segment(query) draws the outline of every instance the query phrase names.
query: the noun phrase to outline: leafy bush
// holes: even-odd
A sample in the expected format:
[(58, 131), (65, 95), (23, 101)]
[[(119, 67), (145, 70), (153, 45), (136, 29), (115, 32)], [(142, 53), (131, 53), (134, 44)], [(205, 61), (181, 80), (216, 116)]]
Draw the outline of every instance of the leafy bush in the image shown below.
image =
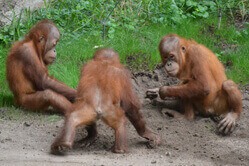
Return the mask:
[[(77, 37), (78, 34), (90, 33), (94, 35), (102, 35), (112, 38), (116, 29), (123, 27), (127, 29), (134, 30), (137, 28), (149, 23), (162, 23), (171, 24), (180, 23), (182, 19), (195, 16), (206, 17), (208, 9), (206, 6), (199, 6), (205, 3), (194, 3), (194, 1), (186, 1), (187, 8), (179, 7), (183, 3), (176, 3), (170, 0), (156, 0), (158, 1), (150, 0), (139, 1), (125, 0), (118, 1), (110, 0), (95, 0), (97, 1), (90, 0), (86, 1), (78, 0), (54, 0), (52, 1), (43, 1), (46, 3), (44, 7), (32, 12), (28, 9), (23, 10), (19, 16), (14, 16), (11, 24), (5, 27), (0, 29), (0, 43), (8, 44), (12, 41), (17, 40), (25, 33), (28, 31), (33, 24), (39, 20), (46, 18), (51, 19), (60, 26), (62, 33), (70, 36)], [(186, 13), (188, 12), (192, 12), (188, 15)]]
[(17, 40), (32, 27), (31, 26), (39, 20), (46, 18), (51, 19), (57, 24), (58, 24), (62, 33), (67, 36), (76, 38), (80, 35), (87, 33), (96, 36), (102, 35), (104, 37), (113, 38), (113, 35), (117, 29), (124, 28), (130, 30), (135, 30), (139, 27), (153, 23), (165, 24), (170, 25), (180, 24), (187, 19), (192, 18), (198, 19), (207, 18), (212, 14), (221, 11), (229, 13), (232, 18), (240, 16), (242, 21), (246, 20), (248, 18), (249, 4), (247, 0), (212, 0), (208, 1), (194, 0), (181, 0), (177, 1), (173, 0), (145, 0), (141, 1), (125, 0), (116, 1), (114, 0), (61, 0), (44, 0), (45, 6), (32, 12), (28, 9), (23, 10), (19, 16), (14, 16), (13, 19), (12, 24), (6, 26), (0, 29), (0, 43), (7, 45), (12, 41)]

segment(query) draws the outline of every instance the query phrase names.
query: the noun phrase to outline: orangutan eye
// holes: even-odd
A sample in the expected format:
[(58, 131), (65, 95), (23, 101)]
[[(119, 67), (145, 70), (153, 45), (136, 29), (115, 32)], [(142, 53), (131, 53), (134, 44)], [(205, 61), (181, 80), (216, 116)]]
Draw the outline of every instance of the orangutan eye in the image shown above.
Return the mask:
[(182, 48), (181, 48), (184, 53), (186, 50), (186, 49), (183, 45)]
[(170, 54), (169, 57), (170, 60), (174, 60), (175, 58), (176, 57), (172, 54)]

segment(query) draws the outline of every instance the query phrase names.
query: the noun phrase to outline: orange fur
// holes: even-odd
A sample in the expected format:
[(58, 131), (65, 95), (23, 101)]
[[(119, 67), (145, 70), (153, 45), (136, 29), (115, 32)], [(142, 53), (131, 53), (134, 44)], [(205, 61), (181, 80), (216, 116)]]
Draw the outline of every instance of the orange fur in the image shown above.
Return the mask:
[[(236, 84), (232, 81), (227, 79), (224, 68), (214, 53), (203, 45), (199, 44), (192, 40), (188, 40), (174, 34), (164, 36), (159, 45), (159, 49), (161, 56), (164, 65), (174, 65), (171, 70), (178, 71), (176, 77), (183, 81), (182, 84), (174, 86), (160, 88), (159, 93), (162, 98), (169, 97), (179, 97), (185, 102), (185, 116), (189, 119), (193, 119), (194, 111), (198, 111), (206, 114), (219, 115), (233, 113), (233, 120), (227, 120), (223, 126), (225, 128), (231, 128), (239, 116), (242, 110), (242, 96)], [(174, 60), (169, 64), (167, 61), (170, 55)]]
[[(6, 65), (6, 74), (10, 90), (13, 92), (15, 100), (18, 105), (28, 109), (45, 109), (51, 106), (65, 113), (70, 110), (71, 104), (69, 100), (73, 101), (76, 95), (76, 91), (62, 83), (53, 78), (48, 75), (48, 71), (47, 67), (48, 63), (52, 63), (52, 60), (56, 58), (55, 45), (59, 39), (59, 32), (57, 28), (52, 21), (44, 20), (37, 23), (30, 31), (26, 36), (24, 40), (16, 42), (12, 47), (7, 58)], [(50, 42), (54, 40), (54, 43)]]
[[(92, 60), (85, 65), (82, 69), (80, 80), (77, 91), (77, 96), (76, 101), (73, 105), (73, 111), (67, 116), (64, 128), (60, 136), (56, 139), (51, 148), (53, 152), (59, 151), (60, 147), (64, 147), (71, 148), (74, 140), (76, 127), (83, 125), (90, 126), (88, 139), (94, 139), (97, 133), (95, 121), (99, 118), (115, 130), (115, 143), (112, 151), (118, 153), (123, 153), (127, 151), (127, 147), (125, 125), (127, 116), (138, 132), (138, 134), (156, 144), (159, 144), (160, 138), (147, 128), (143, 117), (140, 111), (140, 104), (138, 98), (132, 89), (130, 73), (119, 61), (118, 53), (111, 49), (101, 49), (96, 52)], [(67, 145), (63, 143), (67, 141)]]

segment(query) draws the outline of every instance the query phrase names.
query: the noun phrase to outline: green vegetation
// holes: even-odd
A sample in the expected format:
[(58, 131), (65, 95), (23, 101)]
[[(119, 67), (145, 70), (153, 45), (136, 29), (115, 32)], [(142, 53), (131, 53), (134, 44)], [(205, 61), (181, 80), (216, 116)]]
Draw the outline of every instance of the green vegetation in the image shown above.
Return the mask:
[(59, 115), (61, 114), (55, 114), (51, 112), (49, 113), (45, 113), (41, 111), (32, 111), (21, 109), (19, 109), (13, 106), (9, 106), (8, 108), (1, 108), (0, 117), (0, 123), (5, 120), (9, 120), (18, 121), (16, 120), (20, 121), (20, 120), (24, 122), (23, 125), (28, 126), (32, 125), (32, 123), (28, 123), (24, 121), (37, 121), (38, 118), (41, 122), (48, 123), (50, 123), (58, 121), (62, 119), (63, 118)]
[(109, 0), (91, 0), (87, 1), (79, 0), (59, 0), (49, 2), (45, 0), (45, 6), (35, 11), (25, 10), (18, 16), (14, 17), (12, 23), (0, 29), (0, 62), (2, 65), (0, 69), (0, 107), (5, 106), (9, 106), (13, 104), (11, 93), (8, 88), (5, 77), (5, 60), (10, 46), (13, 41), (21, 39), (25, 33), (27, 33), (31, 26), (41, 19), (47, 18), (53, 20), (58, 26), (62, 35), (61, 39), (57, 47), (58, 57), (57, 61), (50, 68), (50, 73), (60, 80), (73, 87), (77, 86), (81, 66), (91, 57), (96, 47), (111, 47), (118, 51), (122, 62), (134, 70), (152, 70), (160, 61), (159, 55), (157, 47), (161, 37), (168, 33), (176, 33), (187, 38), (191, 38), (205, 45), (215, 52), (219, 58), (227, 67), (227, 73), (229, 78), (235, 80), (235, 82), (244, 84), (249, 82), (249, 59), (247, 58), (249, 51), (249, 25), (247, 21), (249, 14), (249, 5), (248, 1), (242, 0), (213, 0), (209, 1), (189, 0), (171, 1), (173, 0), (145, 0), (141, 1), (123, 0), (119, 1)]

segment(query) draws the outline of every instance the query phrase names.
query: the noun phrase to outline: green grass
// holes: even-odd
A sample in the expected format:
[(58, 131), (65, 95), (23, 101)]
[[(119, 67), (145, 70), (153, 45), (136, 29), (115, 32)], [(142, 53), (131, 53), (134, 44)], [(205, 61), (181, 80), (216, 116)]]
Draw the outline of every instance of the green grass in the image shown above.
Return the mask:
[[(195, 39), (196, 41), (205, 45), (220, 55), (219, 57), (224, 63), (227, 61), (232, 61), (233, 65), (227, 69), (228, 77), (236, 81), (235, 82), (244, 84), (249, 82), (248, 77), (249, 79), (249, 59), (247, 58), (249, 50), (249, 42), (242, 37), (238, 36), (236, 30), (233, 28), (222, 29), (213, 34), (209, 34), (205, 32), (206, 25), (202, 22), (198, 23), (193, 21), (188, 21), (182, 26), (176, 26), (174, 27), (160, 24), (147, 26), (142, 27), (133, 31), (122, 29), (121, 28), (114, 33), (114, 38), (102, 40), (101, 35), (97, 36), (88, 35), (84, 34), (75, 38), (71, 38), (67, 36), (63, 36), (57, 47), (57, 61), (49, 67), (50, 74), (72, 87), (76, 88), (78, 83), (81, 66), (88, 61), (92, 56), (95, 50), (95, 46), (111, 47), (119, 52), (122, 63), (129, 65), (126, 58), (131, 55), (136, 56), (132, 65), (137, 66), (142, 66), (141, 64), (147, 63), (148, 65), (146, 69), (152, 70), (156, 64), (160, 63), (160, 59), (158, 49), (158, 44), (162, 36), (163, 36), (169, 33), (176, 33), (185, 37)], [(8, 88), (5, 77), (5, 60), (7, 55), (8, 49), (0, 45), (0, 62), (2, 65), (0, 72), (1, 77), (0, 82), (1, 86), (0, 99), (1, 100), (0, 107), (13, 105), (13, 98), (11, 93)], [(236, 50), (223, 50), (218, 47), (223, 42), (236, 45)], [(227, 54), (222, 53), (227, 51)], [(220, 35), (219, 39), (216, 38)], [(144, 70), (142, 67), (140, 70)]]
[(11, 105), (13, 102), (13, 98), (11, 92), (9, 91), (6, 79), (5, 72), (5, 62), (8, 51), (8, 48), (4, 48), (4, 47), (0, 45), (0, 65), (1, 63), (0, 70), (0, 107), (4, 106), (5, 105)]
[(2, 120), (3, 121), (7, 120), (10, 121), (22, 121), (24, 125), (30, 125), (33, 123), (25, 123), (25, 121), (30, 121), (28, 122), (37, 121), (38, 118), (39, 120), (40, 121), (46, 123), (50, 123), (58, 121), (62, 119), (62, 117), (60, 114), (46, 113), (45, 113), (41, 111), (31, 111), (23, 109), (18, 108), (13, 106), (9, 106), (7, 107), (1, 108), (0, 115), (0, 124)]
[[(234, 80), (238, 83), (243, 84), (248, 84), (249, 82), (249, 60), (248, 56), (249, 54), (249, 43), (248, 41), (243, 44), (244, 45), (239, 46), (238, 50), (235, 51), (230, 53), (229, 55), (224, 58), (227, 61), (231, 61), (233, 64), (233, 66), (227, 70), (227, 74), (229, 78)], [(249, 37), (248, 35), (247, 39)]]
[[(106, 6), (105, 0), (99, 0), (99, 3), (84, 1), (71, 0), (61, 1), (48, 2), (45, 7), (33, 12), (29, 10), (24, 11), (22, 17), (27, 17), (26, 22), (19, 22), (21, 19), (16, 19), (10, 26), (0, 30), (0, 42), (4, 45), (0, 45), (0, 107), (6, 106), (10, 107), (14, 105), (12, 93), (9, 91), (5, 76), (5, 62), (9, 48), (8, 42), (12, 39), (16, 40), (26, 33), (31, 26), (38, 20), (45, 18), (53, 19), (57, 24), (62, 34), (61, 39), (57, 47), (57, 59), (55, 63), (49, 67), (50, 74), (72, 87), (77, 88), (81, 66), (85, 63), (92, 57), (96, 46), (110, 47), (116, 50), (120, 55), (121, 62), (133, 70), (153, 70), (156, 65), (161, 62), (158, 50), (158, 45), (161, 38), (168, 33), (176, 33), (186, 38), (191, 38), (211, 49), (219, 58), (225, 64), (231, 61), (232, 65), (227, 68), (227, 73), (228, 77), (238, 83), (245, 84), (249, 82), (249, 60), (248, 56), (249, 50), (249, 28), (238, 29), (229, 23), (229, 19), (223, 18), (220, 30), (216, 29), (218, 20), (216, 15), (208, 17), (207, 19), (202, 18), (194, 20), (190, 17), (186, 19), (182, 19), (180, 23), (172, 24), (172, 19), (170, 15), (164, 13), (164, 7), (162, 6), (161, 16), (157, 13), (151, 12), (148, 16), (146, 5), (150, 5), (150, 3), (143, 2), (143, 6), (135, 7), (138, 5), (129, 6), (128, 0), (125, 6), (117, 6), (108, 19), (107, 17), (110, 12), (115, 6), (116, 2), (112, 1)], [(103, 26), (100, 22), (107, 18), (105, 41), (102, 37)], [(152, 19), (156, 16), (166, 19), (163, 23), (152, 23)], [(156, 8), (159, 4), (154, 4)], [(140, 3), (134, 1), (135, 4)]]

